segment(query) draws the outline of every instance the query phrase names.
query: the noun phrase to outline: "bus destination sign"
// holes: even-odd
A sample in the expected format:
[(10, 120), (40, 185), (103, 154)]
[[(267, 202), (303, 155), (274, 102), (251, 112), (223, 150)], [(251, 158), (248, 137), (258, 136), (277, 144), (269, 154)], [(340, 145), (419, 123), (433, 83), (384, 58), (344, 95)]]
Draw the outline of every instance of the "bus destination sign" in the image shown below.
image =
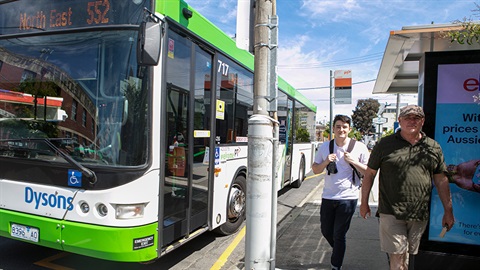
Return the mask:
[[(73, 25), (72, 16), (76, 16), (73, 13), (72, 6), (66, 8), (66, 10), (61, 10), (53, 9), (45, 11), (43, 10), (39, 10), (33, 13), (20, 12), (19, 25), (19, 30), (42, 29), (51, 29), (59, 27), (68, 27)], [(89, 25), (96, 24), (108, 24), (109, 18), (110, 3), (109, 0), (105, 0), (101, 1), (94, 1), (85, 3), (86, 5), (85, 9), (74, 12), (86, 13), (85, 23)]]
[(143, 7), (149, 7), (150, 1), (137, 1), (127, 0), (123, 1), (113, 0), (100, 0), (96, 1), (88, 0), (70, 0), (58, 1), (36, 0), (20, 0), (0, 5), (0, 35), (8, 34), (25, 33), (65, 29), (94, 26), (120, 24), (127, 24), (138, 25), (143, 19)]

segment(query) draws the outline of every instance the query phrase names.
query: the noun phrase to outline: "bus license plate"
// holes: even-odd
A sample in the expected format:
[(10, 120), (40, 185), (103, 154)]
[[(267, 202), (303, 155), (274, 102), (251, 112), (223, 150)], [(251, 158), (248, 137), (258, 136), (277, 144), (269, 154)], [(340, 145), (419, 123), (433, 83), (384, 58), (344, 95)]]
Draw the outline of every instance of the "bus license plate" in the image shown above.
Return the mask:
[(17, 238), (25, 240), (34, 242), (38, 242), (39, 240), (39, 229), (34, 227), (26, 226), (13, 223), (11, 225), (11, 236)]

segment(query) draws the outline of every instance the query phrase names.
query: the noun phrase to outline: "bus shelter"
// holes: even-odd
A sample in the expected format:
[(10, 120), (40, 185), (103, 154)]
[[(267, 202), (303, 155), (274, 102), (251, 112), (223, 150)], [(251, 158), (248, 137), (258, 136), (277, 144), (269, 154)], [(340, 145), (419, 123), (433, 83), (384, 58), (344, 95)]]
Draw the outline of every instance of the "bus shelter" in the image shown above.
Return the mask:
[[(480, 173), (480, 155), (478, 151), (480, 143), (480, 106), (479, 101), (480, 47), (479, 43), (467, 44), (452, 43), (446, 32), (463, 29), (460, 24), (432, 24), (432, 25), (404, 27), (397, 31), (391, 31), (374, 88), (372, 94), (418, 94), (418, 104), (424, 108), (426, 120), (422, 131), (439, 142), (444, 152), (445, 162), (454, 173), (449, 176), (454, 213), (456, 222), (453, 228), (441, 238), (443, 208), (435, 187), (432, 191), (432, 198), (430, 204), (430, 220), (422, 240), (419, 253), (411, 264), (417, 269), (477, 269), (480, 262), (480, 215), (478, 215), (478, 205), (480, 201), (480, 183), (478, 177)], [(461, 173), (460, 167), (467, 167), (476, 173), (465, 175)]]

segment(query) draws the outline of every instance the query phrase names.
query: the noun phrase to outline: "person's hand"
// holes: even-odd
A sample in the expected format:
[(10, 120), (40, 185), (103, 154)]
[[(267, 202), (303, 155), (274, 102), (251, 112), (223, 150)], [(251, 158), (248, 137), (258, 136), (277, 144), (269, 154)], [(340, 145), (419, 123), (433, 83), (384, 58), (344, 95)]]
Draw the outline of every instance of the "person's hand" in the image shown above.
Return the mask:
[(468, 190), (476, 192), (480, 192), (480, 185), (472, 182), (473, 177), (476, 169), (479, 164), (480, 164), (480, 160), (469, 160), (471, 161), (464, 162), (457, 165), (449, 165), (447, 169), (447, 174), (449, 175), (449, 179), (455, 183), (459, 187)]
[(353, 164), (355, 162), (350, 153), (349, 152), (345, 152), (344, 157), (345, 161), (350, 164)]
[[(371, 212), (370, 208), (368, 204), (361, 204), (360, 207), (360, 214), (364, 219), (368, 219), (367, 218), (371, 216)], [(368, 214), (368, 217), (367, 216)]]
[(442, 220), (442, 222), (443, 226), (447, 228), (447, 231), (451, 230), (455, 222), (454, 216), (452, 212), (451, 211), (449, 212), (444, 213)]
[(329, 154), (327, 157), (328, 162), (335, 162), (337, 157), (336, 154), (332, 153), (333, 154)]

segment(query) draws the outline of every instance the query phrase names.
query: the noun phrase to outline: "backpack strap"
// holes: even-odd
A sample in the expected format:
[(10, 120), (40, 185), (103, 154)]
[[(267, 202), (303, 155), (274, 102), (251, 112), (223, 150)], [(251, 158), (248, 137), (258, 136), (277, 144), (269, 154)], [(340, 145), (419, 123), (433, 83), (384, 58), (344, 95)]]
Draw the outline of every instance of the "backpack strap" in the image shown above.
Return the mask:
[(357, 140), (355, 140), (352, 138), (351, 137), (349, 144), (347, 148), (347, 152), (348, 152), (350, 153), (353, 149), (355, 145), (356, 141)]
[[(355, 184), (355, 174), (361, 181), (361, 177), (362, 178), (360, 174), (354, 166), (350, 164), (350, 165), (352, 168), (353, 169), (352, 176), (353, 183)], [(355, 145), (356, 142), (357, 141), (352, 138), (351, 137), (349, 144), (347, 148), (347, 152), (351, 153)], [(361, 182), (360, 183), (361, 185)]]
[[(333, 139), (331, 141), (330, 139), (329, 145), (329, 149), (331, 155), (333, 153), (334, 145), (334, 139)], [(330, 172), (327, 168), (328, 175), (330, 175)], [(328, 168), (328, 165), (327, 166)]]

